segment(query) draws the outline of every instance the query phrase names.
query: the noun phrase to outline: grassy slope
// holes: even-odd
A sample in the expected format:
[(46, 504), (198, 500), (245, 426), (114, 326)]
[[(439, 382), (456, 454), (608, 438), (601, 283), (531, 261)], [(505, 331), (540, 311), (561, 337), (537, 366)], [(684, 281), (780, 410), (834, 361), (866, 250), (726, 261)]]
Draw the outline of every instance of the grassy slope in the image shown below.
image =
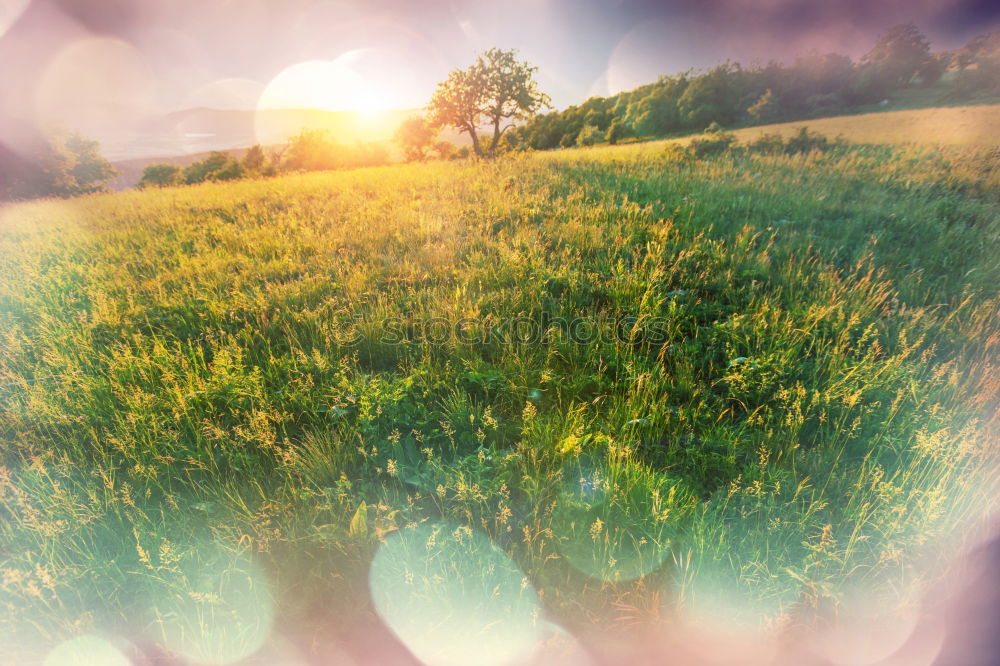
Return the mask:
[(825, 118), (737, 130), (736, 135), (742, 140), (751, 140), (765, 133), (776, 133), (787, 136), (802, 126), (807, 126), (812, 130), (831, 137), (842, 135), (851, 143), (890, 144), (916, 143), (921, 144), (970, 147), (974, 148), (1000, 145), (1000, 104), (959, 107), (950, 107), (870, 113), (860, 115)]
[[(518, 563), (555, 617), (574, 622), (655, 617), (659, 607), (695, 603), (720, 585), (773, 619), (783, 612), (803, 617), (852, 585), (898, 587), (944, 534), (983, 508), (996, 429), (998, 177), (990, 156), (870, 147), (796, 157), (729, 156), (677, 164), (646, 145), (539, 155), (498, 161), (402, 166), (47, 202), (0, 209), (0, 512), (3, 631), (36, 645), (91, 627), (172, 644), (201, 640), (192, 617), (223, 618), (228, 627), (267, 627), (270, 615), (246, 610), (246, 590), (206, 573), (221, 565), (232, 580), (268, 578), (279, 629), (318, 634), (368, 613), (366, 569), (382, 538), (441, 517), (487, 534)], [(516, 345), (481, 338), (521, 316), (554, 325), (544, 339)], [(603, 340), (580, 345), (554, 324), (578, 317), (594, 322)], [(462, 338), (424, 326), (434, 319), (466, 322)], [(624, 340), (612, 333), (622, 316), (639, 319)], [(387, 328), (406, 343), (384, 340)]]
[[(949, 147), (979, 150), (1000, 147), (1000, 104), (981, 104), (970, 106), (926, 108), (893, 111), (884, 111), (804, 120), (738, 129), (733, 132), (740, 141), (745, 142), (754, 140), (764, 134), (777, 134), (787, 137), (795, 133), (802, 127), (832, 138), (839, 136), (852, 143)], [(629, 144), (618, 147), (619, 150), (659, 152), (665, 144), (677, 143), (684, 145), (697, 135)]]

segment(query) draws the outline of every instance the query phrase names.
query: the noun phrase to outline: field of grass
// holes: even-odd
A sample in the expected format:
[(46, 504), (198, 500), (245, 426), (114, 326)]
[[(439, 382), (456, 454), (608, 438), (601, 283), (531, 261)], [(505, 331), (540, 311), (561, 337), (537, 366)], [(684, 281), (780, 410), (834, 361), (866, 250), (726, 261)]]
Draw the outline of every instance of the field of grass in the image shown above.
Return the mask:
[[(838, 136), (851, 143), (858, 144), (938, 147), (948, 149), (970, 149), (976, 153), (1000, 148), (1000, 104), (980, 104), (967, 106), (927, 108), (876, 112), (811, 119), (737, 129), (732, 132), (740, 142), (750, 142), (766, 134), (776, 134), (786, 138), (793, 135), (803, 127), (832, 139)], [(645, 153), (657, 153), (667, 144), (687, 145), (696, 135), (621, 145), (611, 149)]]
[(24, 204), (0, 209), (0, 647), (12, 664), (82, 634), (60, 650), (105, 654), (120, 636), (151, 653), (175, 652), (193, 663), (235, 663), (260, 649), (343, 650), (359, 654), (381, 619), (425, 663), (468, 663), (469, 649), (510, 656), (558, 623), (578, 636), (635, 631), (706, 614), (745, 626), (802, 627), (860, 590), (878, 599), (913, 596), (994, 500), (998, 401), (1000, 176), (995, 151), (859, 146), (793, 156), (735, 152), (707, 160), (678, 159), (654, 144), (504, 158), (494, 162), (409, 165)]
[(735, 132), (740, 140), (750, 141), (765, 133), (776, 133), (787, 137), (802, 126), (807, 126), (813, 131), (832, 137), (840, 135), (852, 143), (885, 144), (915, 144), (979, 148), (1000, 146), (1000, 104), (985, 104), (976, 106), (946, 107), (872, 113), (850, 116), (831, 117), (742, 129)]

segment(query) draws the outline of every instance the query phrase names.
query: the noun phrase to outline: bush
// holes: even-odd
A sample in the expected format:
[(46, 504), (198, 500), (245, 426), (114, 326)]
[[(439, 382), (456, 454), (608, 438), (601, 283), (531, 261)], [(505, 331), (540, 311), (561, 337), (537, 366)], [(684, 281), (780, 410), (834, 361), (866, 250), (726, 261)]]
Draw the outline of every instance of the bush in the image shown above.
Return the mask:
[(663, 155), (668, 161), (683, 162), (690, 160), (694, 155), (693, 151), (690, 147), (681, 145), (676, 143), (669, 143), (664, 147)]
[(138, 188), (143, 189), (149, 187), (165, 187), (180, 184), (182, 181), (182, 172), (181, 168), (175, 165), (162, 163), (149, 165), (144, 169), (143, 174), (137, 186)]
[(690, 147), (693, 152), (694, 156), (699, 158), (717, 155), (728, 151), (734, 146), (736, 139), (734, 135), (730, 132), (724, 131), (720, 125), (716, 122), (712, 122), (705, 131), (703, 138), (697, 138), (691, 141)]
[(439, 129), (431, 126), (422, 116), (411, 116), (402, 122), (393, 137), (403, 151), (407, 161), (422, 161), (426, 159)]
[(242, 160), (242, 165), (244, 170), (248, 175), (255, 174), (262, 174), (266, 169), (266, 160), (263, 148), (259, 143), (248, 149)]
[(750, 152), (761, 154), (780, 154), (784, 152), (786, 145), (783, 137), (779, 134), (764, 134), (747, 146)]
[(52, 196), (65, 198), (86, 194), (106, 191), (108, 182), (120, 173), (100, 153), (99, 143), (75, 133), (69, 134), (59, 133), (49, 141), (39, 140), (25, 156), (0, 153), (0, 199), (21, 199)]
[(797, 133), (788, 139), (785, 145), (785, 153), (790, 154), (807, 153), (816, 150), (826, 152), (831, 146), (826, 136), (816, 133), (810, 133), (806, 127), (801, 127)]
[(792, 155), (817, 151), (824, 152), (837, 145), (836, 141), (832, 142), (824, 135), (809, 132), (806, 127), (801, 127), (796, 134), (784, 140), (780, 134), (765, 134), (747, 145), (748, 152), (759, 154), (781, 154)]
[(213, 151), (207, 159), (191, 164), (183, 170), (183, 183), (188, 184), (194, 184), (209, 181), (227, 181), (241, 178), (244, 172), (240, 163), (227, 152), (219, 151)]

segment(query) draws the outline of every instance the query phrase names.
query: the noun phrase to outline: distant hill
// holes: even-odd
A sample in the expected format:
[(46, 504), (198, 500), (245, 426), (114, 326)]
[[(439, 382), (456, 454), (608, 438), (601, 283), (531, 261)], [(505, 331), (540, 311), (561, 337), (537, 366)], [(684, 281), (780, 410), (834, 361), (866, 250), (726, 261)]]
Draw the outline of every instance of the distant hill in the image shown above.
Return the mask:
[[(224, 149), (240, 157), (245, 149), (255, 144), (274, 146), (282, 144), (305, 128), (326, 130), (339, 143), (369, 142), (390, 143), (397, 128), (405, 118), (423, 113), (421, 109), (401, 109), (368, 114), (301, 109), (252, 111), (194, 108), (150, 118), (136, 135), (101, 138), (103, 152), (122, 173), (111, 186), (115, 189), (125, 189), (137, 183), (146, 165), (160, 162), (186, 166), (205, 157), (211, 151)], [(458, 145), (469, 145), (468, 137), (446, 129), (440, 137)]]
[(352, 112), (336, 112), (300, 109), (255, 111), (196, 108), (149, 117), (134, 134), (98, 137), (109, 159), (119, 161), (160, 156), (176, 156), (209, 151), (248, 147), (256, 143), (279, 144), (305, 127), (329, 130), (339, 142), (388, 140), (403, 119), (421, 111), (413, 109), (388, 111), (370, 116), (359, 115)]

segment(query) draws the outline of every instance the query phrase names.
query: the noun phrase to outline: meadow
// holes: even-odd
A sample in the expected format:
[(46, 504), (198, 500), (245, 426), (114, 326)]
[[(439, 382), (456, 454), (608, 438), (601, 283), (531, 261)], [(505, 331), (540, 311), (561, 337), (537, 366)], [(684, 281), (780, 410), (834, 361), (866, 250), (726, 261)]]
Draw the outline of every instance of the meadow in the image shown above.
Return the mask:
[(761, 154), (739, 149), (701, 160), (660, 143), (509, 156), (494, 160), (402, 165), (21, 204), (0, 209), (0, 638), (11, 663), (56, 649), (178, 654), (190, 663), (235, 663), (280, 649), (329, 654), (336, 649), (360, 657), (385, 625), (424, 663), (469, 663), (469, 654), (488, 645), (499, 663), (560, 625), (578, 637), (639, 634), (699, 618), (775, 632), (802, 630), (858, 596), (902, 602), (920, 594), (995, 501), (998, 412), (1000, 170), (995, 146), (842, 145), (802, 154)]

